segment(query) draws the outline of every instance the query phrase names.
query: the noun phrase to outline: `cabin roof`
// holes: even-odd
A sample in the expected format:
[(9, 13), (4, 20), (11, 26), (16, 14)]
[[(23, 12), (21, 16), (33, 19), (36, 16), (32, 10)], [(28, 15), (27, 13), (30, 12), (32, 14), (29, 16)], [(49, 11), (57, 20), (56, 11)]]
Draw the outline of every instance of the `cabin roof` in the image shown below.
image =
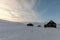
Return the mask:
[(51, 20), (47, 23), (52, 23), (57, 24), (52, 20)]

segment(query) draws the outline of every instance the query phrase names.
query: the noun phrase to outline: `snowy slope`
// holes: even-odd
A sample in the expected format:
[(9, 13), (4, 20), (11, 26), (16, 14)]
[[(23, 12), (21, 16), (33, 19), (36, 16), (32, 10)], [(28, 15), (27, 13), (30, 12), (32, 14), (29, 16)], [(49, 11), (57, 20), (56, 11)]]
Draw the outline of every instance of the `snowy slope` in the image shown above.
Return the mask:
[[(1, 22), (0, 25), (0, 40), (60, 40), (60, 31), (59, 26), (58, 24), (58, 28), (48, 28), (36, 27), (28, 27), (23, 23), (18, 23), (14, 22), (16, 23), (12, 22), (4, 21), (5, 22), (1, 21), (0, 22)], [(35, 23), (34, 22), (34, 24), (35, 24)], [(41, 23), (41, 25), (42, 25), (42, 24)]]

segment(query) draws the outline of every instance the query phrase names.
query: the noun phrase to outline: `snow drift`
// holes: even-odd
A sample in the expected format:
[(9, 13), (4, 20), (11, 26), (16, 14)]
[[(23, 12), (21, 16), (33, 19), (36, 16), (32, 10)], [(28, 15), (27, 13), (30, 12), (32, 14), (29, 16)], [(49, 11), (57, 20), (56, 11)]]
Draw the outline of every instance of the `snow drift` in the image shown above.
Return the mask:
[[(11, 22), (3, 20), (0, 20), (0, 40), (60, 40), (60, 27), (59, 29), (60, 25), (59, 24), (57, 28), (43, 28), (43, 23), (42, 25), (41, 23), (42, 27), (36, 27), (38, 26), (31, 27), (26, 26), (26, 24), (24, 23)], [(36, 23), (34, 23), (35, 25), (36, 25)], [(38, 24), (37, 22), (37, 26)]]

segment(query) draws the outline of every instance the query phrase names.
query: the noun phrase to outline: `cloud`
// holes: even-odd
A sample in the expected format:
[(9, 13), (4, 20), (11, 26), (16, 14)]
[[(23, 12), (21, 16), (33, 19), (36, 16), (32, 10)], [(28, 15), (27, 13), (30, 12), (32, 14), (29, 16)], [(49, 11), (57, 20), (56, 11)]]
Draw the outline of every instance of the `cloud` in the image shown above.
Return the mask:
[[(14, 15), (18, 16), (18, 13), (16, 14), (18, 6), (18, 5), (15, 0), (0, 0), (0, 12), (1, 10), (0, 15), (0, 19), (2, 19), (12, 21), (12, 20), (15, 21), (12, 19), (17, 19), (15, 18), (11, 18), (15, 16)], [(17, 6), (17, 7), (16, 8), (16, 6)]]
[[(31, 22), (31, 21), (35, 21), (36, 18), (37, 16), (36, 16), (36, 12), (33, 10), (33, 8), (36, 2), (36, 0), (0, 0), (0, 8), (2, 10), (2, 13), (0, 12), (1, 16), (0, 16), (0, 19), (9, 20), (9, 21), (20, 21), (20, 22), (23, 22), (23, 21), (30, 21)], [(2, 15), (4, 16), (2, 17)], [(8, 15), (6, 16), (6, 15)], [(4, 11), (4, 12), (3, 11)], [(6, 13), (5, 13), (6, 12)], [(3, 14), (2, 13), (3, 13)]]
[[(36, 0), (30, 0), (30, 1), (29, 0), (18, 0), (17, 2), (19, 3), (20, 7), (21, 7), (20, 12), (23, 13), (23, 15), (25, 18), (29, 19), (30, 21), (35, 20), (36, 12), (32, 8), (33, 8), (33, 6), (35, 5)], [(33, 19), (31, 20), (31, 19)], [(28, 20), (27, 20), (28, 21)]]

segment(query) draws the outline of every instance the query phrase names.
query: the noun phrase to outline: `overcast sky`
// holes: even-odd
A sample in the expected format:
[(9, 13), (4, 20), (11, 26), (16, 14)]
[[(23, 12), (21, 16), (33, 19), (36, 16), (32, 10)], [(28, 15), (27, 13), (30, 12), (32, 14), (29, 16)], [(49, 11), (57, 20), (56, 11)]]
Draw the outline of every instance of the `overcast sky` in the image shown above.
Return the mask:
[(43, 22), (51, 20), (56, 20), (54, 21), (59, 22), (60, 18), (60, 0), (0, 0), (0, 19), (8, 20), (9, 21), (22, 22)]

